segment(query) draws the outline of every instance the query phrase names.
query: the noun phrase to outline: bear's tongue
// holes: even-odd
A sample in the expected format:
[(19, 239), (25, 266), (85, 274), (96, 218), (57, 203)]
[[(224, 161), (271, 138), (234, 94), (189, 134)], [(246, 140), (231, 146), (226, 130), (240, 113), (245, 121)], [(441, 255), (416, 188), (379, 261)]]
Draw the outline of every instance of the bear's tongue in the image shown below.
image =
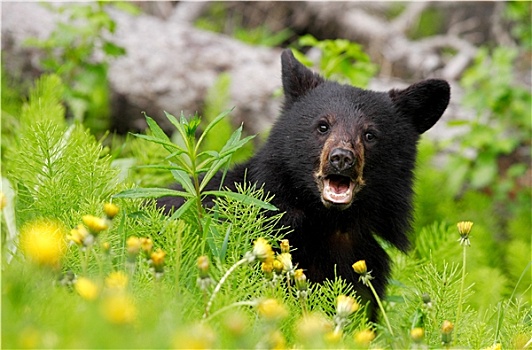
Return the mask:
[(324, 199), (330, 202), (337, 204), (343, 204), (350, 203), (352, 199), (354, 183), (348, 177), (336, 175), (330, 175), (323, 180), (323, 191), (322, 195)]

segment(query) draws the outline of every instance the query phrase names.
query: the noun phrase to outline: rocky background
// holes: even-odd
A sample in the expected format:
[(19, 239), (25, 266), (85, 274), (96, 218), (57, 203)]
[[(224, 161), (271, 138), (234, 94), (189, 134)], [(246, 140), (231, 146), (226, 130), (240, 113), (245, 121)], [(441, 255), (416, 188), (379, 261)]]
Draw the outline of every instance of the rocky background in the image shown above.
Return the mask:
[[(449, 80), (452, 85), (452, 102), (443, 120), (468, 118), (469, 112), (460, 106), (462, 90), (458, 82), (464, 71), (471, 63), (481, 45), (518, 45), (510, 34), (512, 22), (503, 16), (505, 2), (415, 2), (399, 4), (394, 2), (304, 2), (134, 2), (141, 11), (135, 15), (109, 6), (108, 10), (116, 24), (116, 31), (108, 39), (126, 50), (126, 54), (109, 62), (108, 78), (111, 92), (111, 128), (121, 133), (145, 128), (143, 111), (165, 125), (164, 110), (176, 115), (182, 111), (187, 115), (203, 111), (206, 93), (215, 83), (221, 73), (229, 73), (230, 82), (228, 107), (236, 106), (232, 115), (235, 126), (243, 122), (248, 133), (255, 133), (267, 129), (275, 118), (282, 102), (274, 93), (280, 89), (280, 51), (303, 34), (311, 34), (319, 39), (342, 38), (361, 43), (373, 61), (380, 67), (378, 75), (370, 82), (370, 88), (380, 90), (400, 87), (427, 77), (437, 77)], [(2, 60), (6, 74), (19, 81), (30, 81), (43, 72), (41, 61), (42, 51), (24, 44), (30, 36), (43, 39), (49, 36), (58, 21), (65, 21), (64, 16), (38, 3), (4, 2), (2, 6)], [(266, 27), (272, 34), (289, 29), (289, 35), (276, 47), (251, 45), (234, 38), (235, 29), (252, 30), (260, 26)], [(205, 23), (219, 21), (215, 11), (223, 12), (222, 34), (200, 29), (196, 25), (200, 19)], [(435, 138), (449, 135), (452, 131), (440, 122), (429, 134)], [(515, 75), (530, 88), (530, 65), (526, 65)], [(432, 20), (431, 33), (420, 33), (424, 22)], [(317, 58), (318, 53), (310, 51), (307, 56)]]

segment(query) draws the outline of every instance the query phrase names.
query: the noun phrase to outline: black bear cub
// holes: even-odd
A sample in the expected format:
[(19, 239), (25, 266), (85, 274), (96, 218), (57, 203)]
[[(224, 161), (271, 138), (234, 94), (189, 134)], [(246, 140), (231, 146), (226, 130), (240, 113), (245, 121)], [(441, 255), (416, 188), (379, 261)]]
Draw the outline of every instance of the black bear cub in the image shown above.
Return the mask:
[[(437, 122), (448, 105), (451, 89), (446, 81), (432, 79), (419, 82), (404, 89), (385, 92), (373, 92), (326, 80), (308, 69), (295, 59), (290, 50), (282, 52), (282, 79), (285, 101), (282, 111), (262, 149), (249, 161), (234, 168), (227, 175), (223, 184), (234, 190), (234, 183), (247, 181), (264, 187), (265, 191), (275, 195), (272, 202), (280, 210), (286, 212), (280, 225), (292, 227), (293, 231), (288, 237), (293, 248), (293, 261), (305, 270), (309, 280), (316, 282), (335, 278), (335, 273), (353, 284), (363, 299), (373, 301), (371, 293), (360, 282), (351, 265), (359, 260), (365, 260), (374, 277), (373, 284), (378, 294), (383, 296), (390, 269), (390, 259), (374, 236), (378, 236), (404, 252), (409, 248), (408, 232), (412, 221), (413, 172), (416, 156), (416, 145), (420, 136)], [(168, 209), (180, 205), (179, 199), (166, 197), (158, 201)], [(219, 188), (219, 180), (209, 184), (213, 188)]]

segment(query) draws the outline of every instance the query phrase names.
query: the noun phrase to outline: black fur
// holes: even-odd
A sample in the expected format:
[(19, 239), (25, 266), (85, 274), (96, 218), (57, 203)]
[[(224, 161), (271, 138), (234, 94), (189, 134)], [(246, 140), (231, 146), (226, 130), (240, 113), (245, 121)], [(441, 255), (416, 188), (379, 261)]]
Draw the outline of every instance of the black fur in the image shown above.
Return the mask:
[[(426, 80), (402, 90), (383, 92), (369, 91), (325, 80), (305, 67), (295, 59), (290, 50), (282, 52), (282, 79), (286, 103), (263, 148), (249, 162), (237, 166), (227, 174), (225, 185), (234, 189), (234, 182), (244, 182), (244, 175), (250, 182), (265, 186), (265, 190), (275, 195), (272, 203), (286, 213), (280, 225), (291, 226), (293, 232), (289, 236), (290, 243), (295, 249), (292, 260), (305, 270), (308, 278), (316, 282), (334, 278), (335, 272), (355, 285), (357, 291), (367, 300), (374, 300), (367, 288), (358, 282), (358, 275), (352, 270), (352, 263), (363, 259), (374, 277), (373, 284), (378, 294), (383, 296), (390, 269), (390, 258), (373, 236), (379, 236), (404, 252), (410, 247), (407, 233), (411, 230), (413, 185), (413, 172), (416, 155), (416, 145), (420, 135), (434, 125), (441, 116), (449, 101), (450, 89), (446, 81), (438, 80)], [(334, 137), (346, 141), (363, 162), (363, 178), (364, 184), (347, 207), (325, 207), (314, 175), (322, 162), (320, 158), (327, 140)], [(180, 205), (180, 200), (173, 197), (160, 199), (159, 204), (169, 208)], [(318, 124), (325, 119), (329, 128), (325, 133), (319, 130)], [(219, 188), (219, 179), (210, 184), (211, 188)]]

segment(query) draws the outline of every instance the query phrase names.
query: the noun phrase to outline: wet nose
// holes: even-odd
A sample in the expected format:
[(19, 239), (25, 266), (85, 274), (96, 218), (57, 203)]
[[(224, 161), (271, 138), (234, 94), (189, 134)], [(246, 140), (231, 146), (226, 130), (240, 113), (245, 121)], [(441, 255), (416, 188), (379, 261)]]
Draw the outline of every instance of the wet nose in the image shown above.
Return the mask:
[(354, 155), (351, 150), (340, 148), (336, 148), (331, 151), (329, 158), (329, 162), (332, 167), (338, 171), (342, 171), (346, 170), (350, 168), (354, 165), (355, 161)]

